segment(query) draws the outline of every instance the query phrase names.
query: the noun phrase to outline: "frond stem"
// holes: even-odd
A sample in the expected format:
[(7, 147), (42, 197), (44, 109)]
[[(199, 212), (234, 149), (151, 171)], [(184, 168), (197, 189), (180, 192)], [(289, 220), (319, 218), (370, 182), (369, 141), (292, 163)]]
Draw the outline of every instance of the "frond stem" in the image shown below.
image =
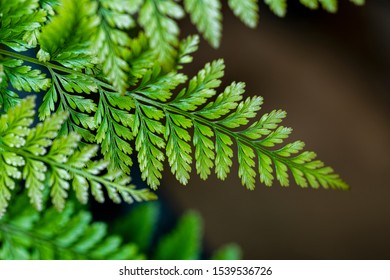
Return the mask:
[(113, 86), (94, 77), (85, 73), (77, 71), (58, 65), (48, 62), (42, 62), (35, 58), (34, 58), (24, 55), (1, 49), (0, 50), (0, 54), (1, 54), (18, 59), (29, 62), (34, 64), (43, 66), (47, 68), (50, 72), (50, 69), (54, 69), (65, 73), (72, 74), (85, 77), (92, 80), (96, 83), (101, 85), (102, 86), (111, 90), (116, 91), (116, 90)]

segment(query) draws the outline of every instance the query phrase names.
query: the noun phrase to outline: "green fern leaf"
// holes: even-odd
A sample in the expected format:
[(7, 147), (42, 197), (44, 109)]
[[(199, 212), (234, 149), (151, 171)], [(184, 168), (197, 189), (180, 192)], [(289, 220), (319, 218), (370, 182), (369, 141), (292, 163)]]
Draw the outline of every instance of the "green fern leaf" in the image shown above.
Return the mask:
[(166, 123), (165, 138), (167, 141), (166, 148), (166, 152), (169, 164), (170, 164), (172, 173), (176, 175), (176, 177), (183, 185), (187, 184), (190, 177), (191, 165), (192, 161), (191, 152), (191, 147), (189, 144), (191, 137), (187, 130), (190, 126), (183, 126), (182, 121), (188, 123), (188, 120), (183, 120), (183, 117), (181, 115), (171, 114), (167, 114)]
[(229, 6), (233, 11), (236, 16), (240, 18), (242, 22), (243, 22), (248, 26), (252, 28), (256, 27), (258, 23), (258, 1), (256, 0), (229, 0), (228, 2)]
[(300, 3), (307, 7), (311, 9), (317, 9), (319, 5), (318, 0), (300, 0)]
[(100, 4), (98, 11), (98, 15), (100, 16), (100, 23), (97, 30), (94, 43), (96, 48), (96, 54), (103, 71), (104, 77), (110, 82), (121, 92), (125, 90), (127, 85), (128, 73), (130, 70), (127, 60), (131, 52), (129, 48), (131, 39), (125, 31), (134, 26), (136, 24), (130, 14), (138, 11), (140, 5), (142, 1), (104, 0), (99, 0)]
[(37, 213), (33, 208), (26, 206), (27, 200), (26, 196), (22, 195), (12, 204), (9, 211), (0, 221), (0, 259), (46, 259), (50, 260), (55, 259), (143, 259), (144, 257), (139, 253), (136, 245), (132, 244), (123, 244), (118, 236), (107, 236), (107, 225), (101, 222), (90, 223), (92, 218), (91, 214), (83, 210), (76, 211), (72, 203), (68, 203), (63, 212), (59, 213), (53, 209), (48, 209), (42, 214)]
[[(281, 110), (276, 110), (265, 114), (257, 121), (250, 123), (259, 111), (263, 101), (261, 97), (254, 97), (241, 101), (244, 90), (244, 83), (233, 83), (229, 86), (210, 103), (210, 99), (215, 95), (215, 88), (219, 86), (224, 67), (223, 61), (219, 60), (205, 66), (189, 83), (188, 87), (180, 91), (172, 100), (167, 100), (171, 95), (164, 93), (160, 99), (154, 95), (149, 96), (144, 92), (148, 88), (153, 88), (153, 81), (159, 80), (147, 78), (139, 87), (127, 94), (134, 99), (136, 106), (133, 133), (136, 138), (136, 148), (143, 178), (147, 180), (148, 184), (153, 188), (158, 187), (163, 167), (164, 149), (172, 172), (181, 183), (186, 184), (189, 179), (192, 159), (191, 136), (189, 128), (194, 127), (192, 142), (195, 149), (195, 159), (197, 172), (202, 179), (206, 179), (214, 166), (218, 178), (225, 179), (232, 165), (233, 151), (233, 143), (237, 143), (239, 169), (238, 173), (243, 185), (250, 189), (254, 189), (256, 180), (256, 164), (261, 182), (268, 186), (272, 185), (275, 178), (279, 181), (281, 186), (289, 186), (289, 171), (293, 176), (296, 184), (302, 187), (310, 186), (316, 188), (320, 186), (344, 189), (349, 188), (330, 167), (325, 167), (321, 161), (315, 160), (315, 154), (311, 152), (300, 153), (304, 146), (303, 142), (299, 141), (287, 144), (275, 150), (275, 146), (282, 145), (288, 137), (292, 129), (278, 125), (287, 114)], [(161, 124), (165, 119), (165, 129)]]
[[(13, 108), (9, 109), (7, 113), (2, 115), (0, 119), (0, 148), (2, 152), (0, 170), (2, 184), (0, 186), (1, 191), (0, 212), (4, 211), (11, 196), (11, 192), (15, 187), (15, 181), (23, 178), (26, 182), (26, 186), (31, 203), (38, 209), (42, 210), (43, 193), (46, 188), (50, 189), (50, 194), (53, 203), (58, 210), (62, 210), (67, 199), (70, 186), (72, 186), (79, 201), (83, 203), (87, 202), (89, 188), (96, 200), (103, 202), (102, 188), (104, 187), (111, 199), (118, 203), (123, 200), (129, 203), (136, 201), (154, 199), (155, 195), (146, 190), (135, 190), (134, 186), (129, 184), (130, 178), (112, 167), (104, 176), (98, 176), (108, 165), (107, 161), (96, 162), (92, 160), (97, 151), (97, 146), (86, 146), (78, 151), (80, 138), (77, 134), (71, 133), (62, 137), (57, 137), (59, 129), (66, 118), (67, 113), (57, 113), (46, 119), (44, 123), (40, 124), (34, 129), (29, 129), (34, 113), (34, 98), (30, 98), (24, 100), (18, 105)], [(23, 172), (19, 171), (23, 167)]]
[(144, 34), (140, 33), (137, 37), (132, 39), (130, 43), (130, 47), (131, 51), (127, 60), (130, 66), (129, 71), (129, 77), (128, 84), (132, 86), (136, 85), (139, 80), (145, 75), (148, 70), (152, 69), (155, 64), (156, 56), (152, 49), (149, 46), (148, 40)]
[(182, 110), (186, 110), (193, 111), (206, 102), (207, 98), (212, 97), (216, 93), (214, 89), (219, 86), (221, 82), (220, 79), (224, 73), (224, 65), (222, 60), (217, 60), (210, 64), (209, 63), (191, 80), (187, 89), (183, 89), (170, 104)]
[(318, 0), (321, 4), (323, 8), (324, 9), (329, 12), (334, 13), (336, 12), (338, 7), (337, 8), (338, 3), (337, 0)]
[(161, 239), (158, 244), (155, 252), (154, 259), (165, 260), (188, 260), (195, 259), (199, 258), (200, 254), (202, 230), (202, 226), (200, 217), (197, 213), (193, 212), (189, 212), (182, 217), (173, 232)]
[(96, 34), (96, 28), (99, 22), (99, 18), (95, 16), (97, 7), (96, 3), (89, 0), (63, 0), (60, 5), (56, 6), (58, 15), (52, 18), (50, 22), (43, 27), (39, 38), (39, 43), (41, 48), (37, 55), (38, 59), (44, 62), (51, 60), (60, 63), (66, 67), (80, 69), (93, 66), (93, 53), (89, 45), (92, 34)]
[[(94, 119), (90, 114), (96, 111), (97, 107), (93, 100), (85, 98), (86, 97), (76, 94), (84, 93), (88, 94), (99, 90), (91, 78), (81, 75), (72, 74), (66, 75), (59, 74), (50, 69), (49, 70), (51, 74), (53, 83), (45, 96), (42, 104), (39, 109), (39, 116), (41, 120), (44, 119), (53, 112), (69, 112), (70, 117), (62, 129), (62, 134), (65, 134), (74, 131), (83, 137), (86, 141), (93, 142), (94, 140), (94, 135), (89, 131), (97, 126)], [(60, 101), (58, 105), (56, 104), (58, 100)]]
[(178, 52), (178, 62), (177, 62), (179, 69), (181, 68), (180, 64), (184, 64), (192, 62), (192, 58), (191, 54), (197, 51), (199, 43), (199, 36), (193, 35), (195, 36), (190, 36), (181, 41), (180, 44)]
[(174, 60), (177, 54), (176, 48), (179, 42), (178, 39), (179, 29), (176, 22), (172, 19), (179, 19), (183, 17), (184, 13), (182, 9), (178, 4), (171, 0), (162, 1), (152, 0), (145, 0), (143, 5), (140, 11), (139, 20), (140, 25), (144, 28), (146, 36), (149, 38), (151, 47), (156, 53), (159, 61), (164, 67), (164, 69), (171, 69), (174, 63)]
[[(285, 0), (264, 0), (267, 5), (269, 5), (269, 7), (274, 14), (280, 17), (284, 17), (286, 15), (287, 9), (287, 1)], [(330, 0), (332, 1), (334, 0)]]
[(23, 91), (30, 92), (32, 91), (37, 92), (48, 89), (50, 85), (50, 80), (46, 78), (46, 75), (35, 69), (33, 71), (30, 66), (24, 66), (22, 60), (8, 59), (2, 59), (0, 62), (3, 66), (6, 78), (15, 89), (19, 91)]
[(12, 1), (4, 0), (0, 0), (0, 43), (5, 45), (17, 51), (24, 51), (37, 45), (37, 38), (39, 34), (38, 30), (46, 20), (46, 12), (42, 9), (40, 9), (39, 0), (16, 0)]
[(0, 110), (8, 111), (8, 109), (13, 107), (19, 102), (19, 98), (18, 94), (8, 89), (8, 79), (4, 71), (4, 68), (2, 64), (0, 64)]
[(191, 21), (195, 24), (197, 28), (204, 36), (207, 41), (215, 48), (219, 46), (221, 38), (221, 33), (222, 27), (221, 20), (222, 22), (221, 5), (219, 0), (184, 0), (184, 4), (186, 11), (191, 15)]
[(55, 10), (54, 10), (57, 5), (59, 5), (59, 1), (61, 0), (39, 0), (40, 6), (46, 11), (49, 16), (53, 16), (55, 14)]
[(95, 121), (98, 127), (96, 137), (97, 144), (101, 142), (102, 152), (107, 160), (113, 162), (113, 167), (122, 170), (126, 173), (130, 172), (129, 168), (132, 164), (131, 155), (133, 150), (128, 141), (132, 140), (133, 136), (130, 129), (134, 121), (134, 115), (129, 113), (130, 110), (135, 107), (134, 102), (131, 98), (119, 94), (106, 91), (101, 88), (99, 89), (100, 99), (97, 111), (95, 115)]

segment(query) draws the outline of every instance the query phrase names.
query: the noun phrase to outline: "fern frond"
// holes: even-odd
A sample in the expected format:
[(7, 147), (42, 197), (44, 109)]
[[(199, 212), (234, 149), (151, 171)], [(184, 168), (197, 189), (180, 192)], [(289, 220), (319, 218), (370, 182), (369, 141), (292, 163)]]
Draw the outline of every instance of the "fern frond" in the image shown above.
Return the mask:
[(0, 62), (0, 111), (2, 110), (6, 111), (16, 105), (19, 101), (19, 96), (14, 92), (8, 89), (8, 79), (4, 71), (4, 67)]
[(151, 48), (156, 52), (159, 62), (167, 69), (171, 69), (174, 64), (174, 60), (177, 54), (176, 48), (179, 42), (178, 38), (179, 28), (174, 19), (179, 19), (183, 17), (184, 13), (180, 5), (178, 5), (175, 1), (169, 0), (164, 1), (152, 0), (145, 0), (139, 15), (139, 22), (145, 31), (146, 36), (149, 38)]
[(5, 112), (6, 111), (16, 105), (19, 101), (19, 95), (12, 90), (10, 86), (12, 86), (14, 90), (19, 91), (32, 92), (30, 91), (39, 92), (45, 90), (50, 87), (50, 79), (47, 79), (45, 74), (41, 73), (41, 71), (36, 69), (32, 70), (31, 66), (24, 65), (22, 60), (15, 59), (11, 59), (6, 57), (0, 56), (0, 68), (1, 72), (0, 83), (0, 107), (4, 107)]
[(236, 16), (240, 18), (242, 22), (244, 22), (247, 26), (251, 28), (255, 28), (257, 26), (258, 22), (258, 1), (256, 0), (229, 0), (228, 2), (229, 6), (233, 11)]
[(337, 11), (338, 5), (338, 1), (336, 0), (318, 0), (321, 4), (323, 8), (324, 9), (329, 12), (334, 13)]
[(118, 170), (112, 168), (105, 174), (101, 173), (108, 166), (108, 162), (104, 160), (96, 161), (92, 160), (98, 150), (97, 146), (85, 146), (78, 150), (80, 138), (75, 132), (62, 137), (57, 137), (59, 130), (68, 114), (64, 112), (54, 114), (34, 129), (29, 129), (34, 113), (34, 98), (29, 97), (13, 108), (9, 109), (7, 113), (2, 115), (0, 119), (0, 151), (2, 151), (0, 159), (0, 178), (1, 182), (0, 187), (1, 196), (0, 205), (1, 213), (5, 210), (11, 197), (11, 193), (15, 186), (15, 181), (23, 179), (32, 203), (36, 209), (42, 209), (43, 192), (46, 188), (50, 189), (50, 194), (53, 203), (58, 210), (63, 210), (71, 185), (81, 203), (87, 203), (89, 188), (96, 201), (104, 202), (103, 188), (106, 190), (110, 199), (117, 203), (123, 200), (129, 203), (135, 201), (154, 199), (155, 195), (147, 190), (136, 190), (134, 186), (129, 184), (130, 178)]
[(135, 106), (133, 100), (127, 96), (121, 95), (117, 93), (110, 92), (100, 87), (99, 90), (100, 98), (98, 108), (95, 115), (95, 121), (98, 127), (96, 135), (96, 140), (101, 146), (106, 159), (110, 160), (113, 164), (113, 168), (118, 168), (128, 174), (130, 171), (130, 167), (132, 164), (132, 160), (130, 156), (133, 150), (129, 142), (133, 137), (130, 129), (134, 121), (134, 115), (128, 112)]
[(100, 18), (100, 23), (97, 30), (94, 43), (96, 48), (95, 53), (102, 68), (105, 79), (112, 83), (120, 92), (124, 92), (126, 88), (129, 70), (130, 70), (127, 59), (131, 52), (129, 48), (130, 42), (130, 38), (126, 31), (127, 30), (136, 24), (130, 14), (138, 10), (142, 1), (104, 0), (99, 0), (100, 6), (99, 4), (98, 14)]
[(51, 61), (55, 61), (69, 68), (80, 69), (93, 66), (94, 62), (93, 52), (90, 46), (92, 35), (96, 33), (96, 29), (100, 19), (96, 16), (97, 4), (89, 0), (63, 0), (60, 5), (56, 6), (58, 14), (52, 18), (50, 22), (43, 27), (39, 39), (40, 50), (37, 55), (38, 59), (44, 62)]
[[(296, 184), (302, 187), (316, 187), (347, 189), (348, 187), (330, 167), (325, 167), (321, 161), (315, 159), (316, 155), (312, 152), (302, 152), (305, 143), (298, 141), (276, 148), (287, 139), (292, 130), (278, 125), (286, 115), (285, 111), (277, 110), (265, 114), (257, 121), (250, 123), (259, 111), (263, 101), (261, 97), (252, 97), (242, 101), (242, 96), (244, 89), (244, 83), (233, 83), (217, 96), (214, 102), (209, 100), (216, 94), (215, 88), (219, 86), (223, 73), (224, 65), (221, 59), (205, 66), (189, 83), (188, 87), (181, 90), (176, 97), (169, 100), (172, 94), (163, 92), (160, 96), (148, 92), (147, 88), (153, 88), (154, 79), (147, 79), (137, 88), (127, 93), (133, 98), (136, 105), (133, 132), (136, 137), (136, 148), (143, 178), (147, 180), (148, 184), (154, 189), (158, 186), (162, 170), (165, 151), (172, 172), (181, 183), (187, 184), (191, 170), (192, 154), (191, 142), (195, 149), (196, 168), (202, 179), (206, 179), (214, 166), (218, 178), (225, 179), (229, 172), (232, 165), (233, 151), (232, 147), (235, 142), (238, 151), (239, 175), (243, 185), (250, 189), (254, 189), (256, 174), (255, 168), (257, 164), (261, 182), (268, 186), (272, 185), (275, 178), (279, 181), (280, 185), (289, 186), (289, 170), (292, 174)], [(192, 137), (189, 132), (190, 126), (194, 128)], [(172, 91), (182, 82), (172, 85)]]
[(41, 73), (41, 71), (36, 69), (32, 70), (32, 67), (24, 65), (22, 60), (12, 59), (0, 57), (0, 64), (3, 65), (5, 77), (10, 83), (12, 87), (19, 91), (31, 92), (32, 91), (36, 92), (43, 91), (49, 88), (50, 84), (50, 80), (46, 78), (45, 74)]
[(73, 74), (63, 75), (56, 72), (49, 68), (52, 79), (52, 85), (45, 95), (42, 104), (39, 109), (39, 117), (42, 120), (51, 115), (52, 112), (69, 112), (70, 117), (62, 128), (61, 134), (66, 134), (75, 131), (84, 138), (87, 142), (94, 142), (94, 136), (90, 130), (95, 129), (96, 126), (93, 117), (89, 115), (97, 110), (95, 102), (91, 99), (85, 98), (81, 93), (89, 94), (97, 91), (97, 87), (92, 79), (83, 75)]
[(186, 64), (192, 62), (193, 57), (190, 55), (198, 50), (199, 40), (199, 36), (195, 35), (191, 36), (189, 36), (181, 41), (178, 52), (178, 59), (177, 63), (178, 65), (178, 69), (181, 69), (181, 64)]
[(220, 42), (222, 25), (221, 23), (222, 19), (221, 6), (219, 0), (184, 0), (184, 6), (186, 10), (191, 16), (191, 20), (196, 26), (199, 31), (203, 34), (205, 38), (214, 48), (218, 47)]
[(37, 44), (37, 38), (39, 35), (39, 29), (46, 20), (46, 10), (40, 9), (39, 0), (15, 0), (11, 1), (7, 0), (0, 0), (0, 42), (5, 45), (17, 51), (24, 51), (30, 48), (34, 48)]
[[(287, 9), (287, 0), (264, 0), (274, 14), (280, 17), (284, 17), (286, 15)], [(334, 0), (330, 0), (332, 1)]]
[(53, 16), (55, 13), (55, 7), (59, 4), (60, 0), (39, 0), (40, 6), (46, 11), (49, 16)]
[(107, 235), (107, 224), (100, 222), (91, 222), (92, 217), (89, 212), (82, 210), (76, 210), (73, 204), (69, 202), (61, 213), (52, 208), (46, 209), (43, 213), (39, 213), (34, 209), (25, 204), (29, 202), (26, 196), (21, 195), (13, 203), (6, 215), (0, 219), (0, 259), (45, 259), (49, 260), (58, 259), (66, 259), (70, 260), (81, 259), (143, 259), (144, 257), (139, 251), (135, 244), (123, 244), (120, 237), (113, 235)]
[(130, 46), (131, 52), (127, 60), (130, 66), (129, 71), (129, 76), (128, 85), (132, 86), (136, 85), (139, 80), (143, 77), (148, 70), (152, 69), (155, 64), (156, 56), (152, 49), (150, 48), (148, 39), (143, 33), (139, 33), (138, 37), (132, 38), (130, 42)]
[(319, 4), (318, 0), (300, 0), (300, 3), (308, 8), (313, 9), (317, 9), (319, 5)]

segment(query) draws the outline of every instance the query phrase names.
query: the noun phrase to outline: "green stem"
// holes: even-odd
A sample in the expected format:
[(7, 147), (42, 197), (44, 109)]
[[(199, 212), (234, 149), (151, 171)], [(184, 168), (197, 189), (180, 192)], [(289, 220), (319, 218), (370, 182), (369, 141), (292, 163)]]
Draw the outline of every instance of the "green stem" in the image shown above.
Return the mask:
[(50, 70), (50, 69), (54, 69), (65, 73), (72, 74), (85, 77), (92, 80), (98, 84), (99, 84), (104, 87), (111, 90), (116, 91), (116, 90), (113, 86), (98, 79), (87, 74), (77, 71), (58, 65), (48, 62), (42, 62), (35, 58), (34, 58), (17, 53), (1, 49), (0, 50), (0, 54), (6, 55), (7, 56), (12, 57), (25, 61), (35, 64), (43, 66)]

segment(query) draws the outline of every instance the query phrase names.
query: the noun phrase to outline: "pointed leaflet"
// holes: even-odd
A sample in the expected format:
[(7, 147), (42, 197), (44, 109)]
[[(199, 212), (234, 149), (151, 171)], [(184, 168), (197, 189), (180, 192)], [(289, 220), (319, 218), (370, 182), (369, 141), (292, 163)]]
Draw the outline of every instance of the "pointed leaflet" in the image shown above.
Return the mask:
[(39, 0), (0, 0), (0, 43), (9, 47), (16, 51), (24, 51), (30, 48), (34, 48), (37, 44), (37, 38), (39, 34), (39, 29), (46, 20), (46, 12), (42, 9), (40, 9)]
[(267, 4), (273, 13), (280, 17), (284, 17), (286, 15), (287, 9), (287, 0), (265, 0), (264, 2)]
[(222, 20), (221, 5), (219, 0), (184, 0), (184, 4), (186, 11), (190, 14), (191, 20), (196, 26), (198, 30), (202, 33), (207, 41), (215, 48), (219, 47), (220, 42), (221, 38)]
[(252, 28), (256, 27), (258, 23), (258, 1), (256, 0), (229, 0), (228, 3), (230, 7), (233, 11), (236, 16), (240, 18), (242, 22), (243, 22), (248, 26)]
[(126, 31), (130, 28), (133, 27), (135, 23), (130, 14), (138, 10), (141, 3), (141, 1), (128, 1), (125, 3), (121, 0), (100, 0), (100, 5), (98, 10), (98, 14), (100, 18), (100, 24), (98, 25), (96, 34), (94, 39), (95, 53), (102, 67), (104, 78), (114, 85), (117, 90), (121, 92), (125, 91), (127, 83), (128, 75), (127, 75), (130, 70), (128, 63), (128, 58), (131, 54), (130, 45), (130, 38)]
[(176, 48), (179, 42), (178, 39), (179, 29), (176, 22), (172, 19), (179, 19), (183, 17), (184, 13), (181, 7), (175, 1), (169, 0), (164, 1), (152, 0), (145, 0), (139, 14), (139, 23), (144, 28), (146, 36), (149, 38), (151, 47), (157, 55), (158, 61), (162, 64), (164, 69), (171, 69), (174, 63), (174, 60), (177, 53)]
[(96, 33), (96, 28), (99, 23), (99, 19), (96, 15), (97, 3), (89, 0), (63, 0), (57, 8), (58, 15), (54, 16), (51, 21), (42, 28), (42, 32), (39, 38), (39, 43), (41, 48), (37, 55), (38, 59), (45, 62), (50, 60), (58, 62), (66, 67), (79, 69), (92, 67), (94, 62), (93, 52), (90, 48), (90, 44), (91, 36)]

